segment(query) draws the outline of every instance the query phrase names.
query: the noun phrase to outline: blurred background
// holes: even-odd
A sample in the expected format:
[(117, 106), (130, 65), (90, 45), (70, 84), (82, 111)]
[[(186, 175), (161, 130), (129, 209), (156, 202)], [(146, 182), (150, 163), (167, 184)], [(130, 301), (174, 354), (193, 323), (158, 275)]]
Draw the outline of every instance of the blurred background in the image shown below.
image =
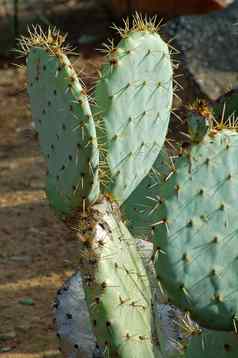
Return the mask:
[[(103, 54), (97, 50), (110, 37), (117, 39), (117, 34), (111, 28), (112, 23), (122, 25), (122, 17), (129, 15), (136, 10), (153, 15), (157, 13), (158, 21), (162, 18), (161, 35), (177, 49), (178, 53), (175, 57), (177, 79), (183, 88), (178, 91), (179, 98), (175, 98), (176, 113), (182, 117), (184, 106), (198, 98), (203, 98), (211, 102), (238, 84), (238, 1), (226, 0), (111, 0), (0, 0), (0, 354), (1, 358), (26, 358), (61, 357), (55, 333), (52, 310), (55, 292), (62, 284), (77, 268), (77, 243), (57, 220), (49, 209), (44, 192), (44, 181), (45, 165), (39, 153), (38, 144), (31, 123), (31, 116), (26, 89), (26, 77), (24, 68), (18, 66), (24, 64), (24, 59), (18, 57), (13, 50), (17, 47), (17, 38), (22, 34), (26, 34), (28, 25), (39, 24), (45, 29), (50, 25), (68, 33), (68, 40), (81, 55), (70, 59), (86, 84), (90, 88), (99, 68), (103, 61)], [(170, 130), (176, 137), (177, 121), (174, 117)]]

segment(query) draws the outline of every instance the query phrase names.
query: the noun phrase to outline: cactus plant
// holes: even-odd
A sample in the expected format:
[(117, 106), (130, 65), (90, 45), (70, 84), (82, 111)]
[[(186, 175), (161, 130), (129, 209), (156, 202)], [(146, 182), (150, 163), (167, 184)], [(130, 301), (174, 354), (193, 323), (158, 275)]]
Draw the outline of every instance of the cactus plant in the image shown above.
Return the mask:
[[(127, 22), (125, 31), (119, 31), (123, 38), (117, 47), (112, 46), (108, 49), (107, 64), (103, 67), (101, 76), (97, 83), (95, 94), (96, 104), (93, 108), (93, 118), (87, 96), (78, 79), (66, 55), (71, 51), (64, 43), (65, 37), (50, 29), (46, 35), (37, 27), (30, 36), (21, 38), (22, 52), (27, 55), (28, 90), (34, 123), (39, 134), (41, 148), (48, 164), (47, 194), (51, 205), (67, 226), (77, 232), (79, 247), (79, 265), (93, 329), (96, 335), (98, 345), (105, 356), (132, 357), (161, 357), (158, 343), (154, 336), (155, 327), (152, 307), (153, 293), (148, 277), (134, 240), (122, 220), (119, 207), (130, 195), (148, 174), (162, 147), (167, 132), (172, 102), (172, 66), (168, 47), (158, 34), (155, 21), (144, 21), (137, 15), (134, 19), (133, 27), (129, 30)], [(76, 336), (73, 331), (69, 336), (66, 330), (78, 326), (74, 324), (65, 327), (61, 334), (69, 339), (69, 351), (75, 356), (72, 345)], [(66, 302), (61, 297), (57, 303)]]
[[(157, 278), (165, 289), (170, 301), (178, 307), (186, 311), (201, 325), (221, 332), (206, 331), (191, 340), (186, 354), (188, 358), (203, 353), (199, 345), (204, 335), (208, 342), (204, 357), (209, 356), (217, 342), (225, 347), (224, 355), (232, 346), (232, 355), (237, 353), (236, 337), (223, 331), (236, 331), (238, 315), (238, 301), (237, 284), (238, 264), (236, 251), (237, 223), (235, 190), (237, 183), (237, 122), (234, 116), (219, 121), (204, 107), (188, 113), (188, 135), (190, 143), (182, 147), (175, 157), (171, 157), (163, 146), (168, 127), (172, 101), (172, 67), (169, 50), (158, 34), (155, 20), (147, 21), (136, 15), (132, 28), (125, 22), (125, 30), (119, 30), (122, 39), (116, 48), (113, 43), (107, 48), (107, 61), (97, 82), (94, 96), (96, 104), (91, 109), (86, 92), (80, 83), (67, 56), (71, 51), (64, 43), (65, 37), (55, 30), (49, 30), (46, 35), (38, 28), (28, 37), (23, 37), (21, 41), (22, 52), (27, 55), (28, 89), (34, 122), (39, 135), (41, 148), (48, 164), (47, 183), (47, 192), (50, 204), (67, 226), (75, 231), (78, 241), (80, 277), (83, 284), (92, 330), (96, 336), (97, 348), (94, 356), (132, 358), (142, 357), (161, 358), (178, 357), (180, 352), (171, 348), (166, 332), (167, 325), (163, 325), (163, 309), (172, 306), (158, 304), (153, 284), (139, 254), (135, 239), (132, 234), (154, 240), (154, 260)], [(81, 303), (78, 274), (58, 292), (56, 303), (56, 320), (64, 354), (74, 358), (85, 352), (80, 333)], [(175, 330), (176, 341), (180, 331)]]

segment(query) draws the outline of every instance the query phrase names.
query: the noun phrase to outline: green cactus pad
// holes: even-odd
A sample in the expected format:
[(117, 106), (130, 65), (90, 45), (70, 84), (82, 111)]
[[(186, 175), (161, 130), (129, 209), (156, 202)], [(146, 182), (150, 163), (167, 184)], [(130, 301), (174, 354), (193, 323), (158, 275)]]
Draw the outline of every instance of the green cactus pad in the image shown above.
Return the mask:
[(159, 191), (159, 187), (169, 174), (171, 171), (171, 162), (168, 154), (165, 148), (163, 148), (149, 173), (131, 194), (127, 200), (122, 204), (122, 211), (126, 219), (128, 228), (133, 235), (148, 240), (152, 240), (154, 233), (154, 224), (157, 220), (157, 209), (160, 204)]
[(136, 28), (127, 33), (116, 48), (111, 48), (108, 62), (103, 66), (101, 77), (96, 86), (96, 113), (101, 117), (104, 130), (101, 134), (107, 155), (106, 159), (107, 175), (110, 179), (104, 191), (110, 192), (119, 204), (123, 203), (148, 173), (157, 157), (164, 142), (168, 127), (171, 109), (173, 92), (172, 85), (172, 66), (168, 46), (157, 33), (149, 30), (140, 31)]
[(157, 212), (156, 235), (155, 244), (157, 251), (155, 263), (158, 277), (166, 290), (171, 301), (179, 307), (191, 313), (191, 317), (207, 328), (222, 330), (232, 330), (238, 316), (238, 287), (237, 283), (238, 271), (238, 255), (237, 251), (238, 227), (238, 205), (237, 196), (238, 174), (238, 136), (236, 132), (227, 129), (217, 133), (211, 133), (200, 144), (194, 145), (180, 156), (175, 164), (176, 170), (169, 180), (160, 186), (160, 196), (162, 203)]
[(73, 208), (79, 208), (95, 201), (99, 195), (98, 163), (99, 159), (95, 128), (87, 97), (68, 59), (60, 48), (54, 48), (52, 44), (48, 49), (45, 42), (42, 47), (33, 46), (29, 52), (27, 60), (28, 90), (33, 118), (39, 137), (41, 149), (48, 165), (47, 192), (51, 206), (60, 214), (69, 214)]
[(229, 357), (230, 358), (238, 358), (238, 335), (232, 332), (212, 331), (204, 331), (201, 335), (192, 337), (190, 341), (187, 349), (186, 358), (225, 358)]
[(233, 115), (236, 119), (238, 115), (238, 88), (234, 88), (234, 89), (222, 96), (215, 102), (213, 110), (215, 118), (220, 123), (221, 119), (226, 120)]
[(139, 254), (137, 253), (135, 241), (130, 235), (120, 218), (118, 209), (105, 202), (93, 207), (92, 217), (96, 215), (97, 219), (97, 223), (94, 229), (94, 233), (91, 240), (91, 247), (87, 243), (88, 251), (85, 249), (82, 255), (80, 270), (83, 274), (83, 279), (86, 297), (94, 331), (97, 339), (97, 343), (104, 353), (106, 357), (121, 357), (125, 358), (152, 357), (160, 357), (157, 344), (152, 330), (153, 322), (151, 301), (152, 297), (149, 280)]

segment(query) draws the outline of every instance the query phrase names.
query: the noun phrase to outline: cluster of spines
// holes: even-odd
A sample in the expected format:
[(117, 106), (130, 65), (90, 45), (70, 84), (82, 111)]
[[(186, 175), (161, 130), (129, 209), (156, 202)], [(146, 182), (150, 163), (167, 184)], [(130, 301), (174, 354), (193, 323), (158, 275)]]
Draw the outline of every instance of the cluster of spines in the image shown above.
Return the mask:
[(59, 56), (60, 60), (60, 54), (70, 55), (71, 54), (76, 54), (71, 46), (65, 44), (67, 36), (67, 34), (63, 35), (55, 28), (50, 28), (49, 26), (47, 33), (44, 32), (40, 26), (36, 26), (32, 25), (32, 29), (28, 28), (28, 36), (21, 36), (19, 43), (19, 49), (16, 50), (21, 56), (26, 57), (30, 52), (33, 47), (43, 48), (47, 51), (53, 56)]

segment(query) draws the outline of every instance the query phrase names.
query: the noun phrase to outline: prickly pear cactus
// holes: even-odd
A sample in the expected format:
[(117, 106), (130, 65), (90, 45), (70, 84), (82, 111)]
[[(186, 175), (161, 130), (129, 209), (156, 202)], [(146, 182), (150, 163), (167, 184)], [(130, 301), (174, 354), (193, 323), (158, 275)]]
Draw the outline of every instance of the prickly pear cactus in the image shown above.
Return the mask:
[(103, 129), (101, 134), (106, 154), (106, 175), (109, 180), (104, 191), (110, 191), (119, 204), (123, 203), (148, 173), (156, 159), (163, 145), (167, 132), (171, 110), (173, 93), (173, 73), (169, 50), (167, 45), (161, 38), (157, 32), (157, 28), (150, 23), (146, 24), (138, 15), (134, 20), (132, 29), (127, 28), (121, 32), (122, 39), (117, 47), (111, 46), (108, 50), (108, 62), (103, 66), (101, 76), (97, 83), (95, 96), (96, 100), (96, 107), (95, 111), (99, 118)]
[[(104, 356), (129, 358), (146, 357), (161, 357), (158, 341), (155, 337), (155, 327), (152, 306), (153, 295), (151, 285), (134, 240), (124, 224), (119, 211), (119, 207), (147, 176), (163, 145), (167, 131), (172, 103), (172, 66), (168, 46), (157, 33), (158, 29), (154, 21), (144, 21), (137, 15), (130, 30), (126, 21), (126, 30), (118, 30), (123, 38), (117, 47), (110, 47), (108, 56), (109, 62), (104, 66), (95, 91), (94, 121), (85, 91), (82, 87), (66, 55), (70, 51), (64, 44), (65, 38), (56, 31), (49, 30), (47, 36), (38, 28), (27, 38), (23, 37), (21, 41), (22, 52), (27, 55), (28, 89), (33, 117), (39, 136), (42, 151), (48, 163), (47, 193), (51, 205), (69, 227), (77, 232), (79, 247), (79, 263), (90, 317), (98, 345)], [(77, 321), (64, 325), (61, 333), (66, 343), (66, 352), (77, 358), (78, 337), (77, 332), (70, 332), (77, 328)], [(70, 296), (64, 296), (57, 301), (59, 305), (64, 304)], [(76, 309), (77, 305), (70, 301), (70, 306)], [(60, 309), (58, 319), (63, 322)]]
[[(82, 273), (86, 297), (93, 328), (97, 338), (97, 343), (102, 350), (105, 356), (114, 357), (136, 358), (139, 357), (160, 357), (156, 339), (154, 342), (152, 308), (151, 304), (152, 296), (149, 280), (141, 259), (137, 251), (135, 242), (122, 222), (117, 207), (105, 201), (91, 208), (90, 219), (82, 217), (80, 226), (90, 226), (91, 230), (91, 239), (89, 236), (87, 242), (85, 251), (82, 256), (80, 264), (80, 268)], [(90, 221), (95, 219), (95, 224)]]
[(47, 192), (50, 203), (58, 214), (69, 214), (73, 208), (81, 208), (93, 202), (98, 198), (99, 192), (98, 166), (99, 157), (95, 127), (87, 97), (66, 55), (68, 49), (63, 47), (64, 39), (57, 32), (49, 30), (47, 36), (37, 31), (22, 43), (26, 48), (27, 54), (27, 66), (28, 88), (33, 119), (38, 133), (42, 152), (47, 161), (48, 166), (47, 185)]
[(157, 252), (155, 262), (158, 277), (173, 303), (184, 310), (191, 312), (192, 318), (205, 327), (221, 330), (233, 330), (237, 321), (238, 302), (237, 279), (238, 275), (237, 242), (238, 233), (237, 214), (237, 199), (235, 195), (237, 186), (238, 164), (237, 158), (238, 136), (235, 130), (225, 129), (219, 131), (214, 128), (199, 144), (193, 144), (189, 149), (184, 151), (175, 162), (175, 170), (170, 179), (161, 185), (159, 191), (161, 200), (161, 204), (157, 212), (156, 236), (155, 243)]
[(203, 357), (210, 358), (225, 358), (229, 357), (230, 358), (234, 358), (238, 357), (238, 335), (234, 332), (214, 331), (204, 330), (200, 335), (191, 337), (189, 344), (187, 349), (186, 358), (199, 358)]

